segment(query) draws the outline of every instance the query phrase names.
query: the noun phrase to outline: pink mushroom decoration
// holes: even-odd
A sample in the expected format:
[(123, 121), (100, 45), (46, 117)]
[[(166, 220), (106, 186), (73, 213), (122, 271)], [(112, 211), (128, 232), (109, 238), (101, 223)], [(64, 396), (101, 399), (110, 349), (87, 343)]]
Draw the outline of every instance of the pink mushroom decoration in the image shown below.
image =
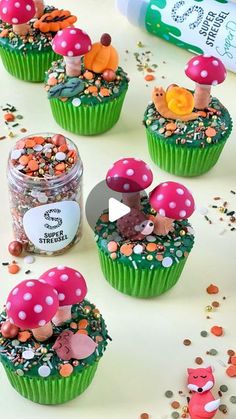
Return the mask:
[(51, 285), (42, 283), (37, 280), (25, 280), (18, 284), (9, 294), (6, 304), (6, 311), (10, 322), (15, 325), (23, 329), (31, 329), (34, 336), (38, 341), (44, 341), (53, 335), (53, 331), (51, 321), (57, 311), (59, 304), (57, 293)]
[(211, 87), (223, 83), (227, 75), (226, 69), (224, 65), (221, 60), (213, 56), (200, 55), (196, 57), (193, 57), (187, 64), (185, 70), (185, 74), (192, 80), (196, 83), (194, 98), (194, 104), (196, 109), (202, 110), (208, 107), (210, 102)]
[(122, 193), (122, 200), (124, 204), (132, 208), (140, 209), (140, 192), (144, 190), (150, 186), (153, 180), (153, 174), (151, 170), (147, 164), (143, 161), (139, 159), (135, 158), (125, 158), (119, 160), (114, 163), (112, 167), (108, 171), (106, 177), (106, 182), (109, 188), (114, 191)]
[(77, 271), (71, 268), (62, 266), (58, 266), (47, 271), (40, 276), (40, 280), (44, 281), (52, 286), (58, 293), (59, 304), (59, 308), (52, 320), (55, 325), (58, 326), (71, 319), (71, 308), (73, 304), (77, 304), (81, 302), (85, 297), (87, 293), (87, 286), (84, 277)]
[(66, 361), (73, 359), (81, 360), (86, 358), (93, 354), (97, 346), (98, 346), (96, 342), (88, 336), (84, 334), (74, 333), (70, 330), (64, 330), (59, 336), (53, 346), (53, 348), (56, 352), (59, 358)]
[(44, 13), (45, 8), (44, 1), (45, 0), (34, 0), (34, 1), (36, 12), (34, 17), (39, 19)]
[(174, 220), (178, 220), (185, 219), (191, 216), (194, 211), (195, 207), (195, 203), (192, 195), (188, 189), (183, 185), (179, 183), (170, 181), (159, 184), (151, 193), (149, 201), (153, 209), (158, 213), (156, 217), (156, 223), (155, 230), (156, 234), (163, 235), (167, 234), (171, 231)]
[(5, 22), (13, 26), (13, 32), (18, 35), (23, 36), (27, 35), (29, 31), (29, 27), (28, 23), (34, 16), (36, 11), (34, 1), (32, 0), (0, 0), (0, 18)]
[(63, 56), (66, 64), (66, 74), (70, 77), (78, 77), (81, 73), (81, 56), (90, 51), (92, 45), (91, 40), (87, 33), (80, 29), (72, 27), (70, 27), (62, 30), (57, 33), (52, 42), (52, 48), (54, 51), (56, 53)]

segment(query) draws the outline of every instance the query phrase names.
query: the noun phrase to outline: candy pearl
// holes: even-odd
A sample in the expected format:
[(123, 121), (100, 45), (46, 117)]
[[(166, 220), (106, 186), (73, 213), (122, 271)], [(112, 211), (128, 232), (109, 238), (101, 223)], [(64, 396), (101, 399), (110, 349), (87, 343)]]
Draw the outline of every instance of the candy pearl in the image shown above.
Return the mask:
[(213, 310), (212, 306), (208, 305), (208, 307), (207, 305), (205, 309), (207, 312), (211, 312)]
[(52, 139), (52, 143), (56, 146), (60, 146), (64, 144), (66, 144), (66, 139), (63, 135), (59, 134), (57, 134), (53, 136)]
[(116, 73), (112, 70), (110, 69), (106, 69), (108, 70), (105, 70), (102, 74), (103, 79), (108, 82), (110, 82), (114, 81), (116, 77)]
[(16, 325), (12, 324), (9, 320), (3, 323), (1, 327), (1, 332), (3, 336), (3, 337), (11, 339), (15, 338), (18, 335), (19, 329)]
[(13, 241), (9, 244), (8, 249), (9, 253), (14, 256), (16, 257), (20, 256), (23, 250), (23, 244), (18, 241)]

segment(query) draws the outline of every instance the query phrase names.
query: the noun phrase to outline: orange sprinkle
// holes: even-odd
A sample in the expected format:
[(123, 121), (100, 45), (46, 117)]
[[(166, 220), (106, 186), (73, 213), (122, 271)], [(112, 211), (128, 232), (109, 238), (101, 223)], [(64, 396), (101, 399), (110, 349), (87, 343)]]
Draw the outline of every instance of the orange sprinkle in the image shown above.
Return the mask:
[(67, 145), (68, 144), (61, 144), (63, 145), (59, 146), (58, 151), (61, 152), (66, 152), (68, 148)]
[(94, 78), (94, 74), (93, 73), (89, 71), (85, 71), (83, 75), (86, 80), (92, 80)]
[(236, 366), (236, 356), (232, 356), (230, 360), (233, 365)]
[(8, 113), (4, 115), (4, 117), (5, 121), (9, 122), (13, 122), (15, 120), (15, 116), (11, 113)]
[(132, 249), (132, 245), (128, 244), (123, 244), (120, 249), (121, 254), (126, 255), (124, 256), (129, 256), (133, 253)]
[(216, 134), (217, 133), (215, 129), (210, 127), (208, 128), (207, 129), (205, 133), (207, 137), (214, 137)]
[(77, 323), (75, 322), (71, 322), (70, 325), (71, 328), (76, 330), (77, 328)]
[(37, 171), (39, 167), (38, 163), (36, 163), (38, 162), (34, 160), (30, 160), (28, 164), (29, 169), (32, 171)]
[(206, 112), (202, 111), (198, 111), (197, 114), (202, 117), (206, 117), (207, 116)]
[(100, 217), (100, 219), (101, 221), (106, 223), (107, 222), (109, 221), (109, 215), (107, 214), (102, 214)]
[(65, 165), (62, 161), (62, 163), (57, 164), (55, 167), (56, 170), (60, 172), (65, 170)]
[(219, 326), (213, 326), (211, 329), (211, 333), (216, 336), (218, 336), (218, 337), (223, 335), (223, 328)]
[(78, 324), (79, 329), (86, 329), (86, 328), (88, 325), (88, 321), (85, 319), (83, 319), (79, 321)]
[(180, 407), (180, 403), (178, 401), (174, 401), (171, 403), (171, 407), (174, 409), (178, 409)]
[(90, 92), (88, 93), (96, 93), (98, 90), (99, 89), (95, 86), (89, 86), (87, 90)]
[(3, 38), (8, 36), (9, 31), (6, 29), (2, 31), (0, 35), (0, 37), (2, 37)]
[(100, 94), (104, 97), (110, 96), (110, 90), (106, 88), (101, 88), (100, 90)]
[(116, 242), (115, 241), (111, 241), (110, 243), (109, 241), (107, 248), (108, 246), (108, 251), (111, 252), (115, 252), (117, 251), (117, 247), (118, 247)]
[(167, 129), (165, 130), (174, 131), (175, 131), (177, 127), (178, 126), (174, 123), (168, 123), (165, 128)]
[(155, 80), (155, 76), (151, 74), (147, 74), (144, 78), (145, 80), (149, 82)]
[(156, 251), (157, 247), (158, 246), (154, 243), (149, 243), (148, 245), (147, 243), (146, 249), (148, 252), (152, 252)]
[(21, 165), (26, 166), (27, 165), (29, 161), (29, 157), (26, 155), (24, 155), (20, 157), (19, 162)]
[(73, 366), (70, 364), (66, 364), (62, 365), (59, 371), (60, 375), (63, 377), (68, 377), (72, 374), (73, 370)]
[(219, 288), (215, 285), (214, 284), (210, 284), (207, 288), (206, 290), (208, 294), (217, 294), (219, 292)]
[(76, 333), (81, 334), (89, 335), (88, 334), (87, 330), (83, 329), (79, 329)]
[(25, 146), (28, 148), (33, 148), (36, 144), (37, 143), (33, 140), (35, 139), (27, 139), (25, 142)]
[(44, 144), (45, 140), (43, 137), (34, 137), (34, 139), (35, 143), (40, 145)]
[(50, 77), (47, 82), (49, 86), (54, 86), (58, 84), (58, 82), (56, 78), (54, 77)]
[(16, 274), (20, 271), (20, 267), (15, 263), (11, 263), (13, 264), (8, 265), (8, 272), (11, 274)]
[(236, 377), (236, 366), (234, 365), (232, 365), (228, 367), (226, 371), (226, 374), (230, 377)]
[(18, 333), (18, 337), (17, 337), (19, 341), (23, 343), (29, 340), (31, 336), (31, 333), (28, 331), (22, 331)]

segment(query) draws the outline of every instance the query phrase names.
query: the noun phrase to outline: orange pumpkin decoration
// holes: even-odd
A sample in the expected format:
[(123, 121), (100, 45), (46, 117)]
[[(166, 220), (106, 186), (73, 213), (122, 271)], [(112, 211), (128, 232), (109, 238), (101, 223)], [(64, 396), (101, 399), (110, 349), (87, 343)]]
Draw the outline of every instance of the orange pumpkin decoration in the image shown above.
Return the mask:
[(118, 54), (115, 48), (111, 44), (111, 38), (109, 34), (103, 34), (101, 38), (100, 42), (93, 44), (91, 49), (84, 57), (84, 62), (85, 68), (96, 73), (103, 73), (105, 70), (110, 69), (116, 71), (118, 67), (119, 59)]
[(34, 28), (38, 29), (42, 32), (44, 33), (51, 32), (57, 32), (68, 27), (73, 25), (77, 20), (78, 19), (69, 12), (70, 11), (64, 10), (60, 10), (56, 9), (49, 13), (44, 14), (40, 19), (36, 20), (34, 24)]

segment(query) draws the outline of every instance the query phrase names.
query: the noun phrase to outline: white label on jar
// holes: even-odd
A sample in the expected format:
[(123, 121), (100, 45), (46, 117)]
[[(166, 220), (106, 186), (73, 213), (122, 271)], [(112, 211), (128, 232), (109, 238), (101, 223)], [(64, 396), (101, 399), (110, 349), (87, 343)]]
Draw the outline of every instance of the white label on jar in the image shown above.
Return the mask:
[(73, 201), (65, 201), (61, 202), (43, 205), (33, 208), (26, 212), (23, 218), (23, 226), (26, 234), (35, 247), (41, 250), (48, 251), (48, 252), (61, 250), (71, 243), (75, 237), (80, 223), (80, 208), (77, 202)]

